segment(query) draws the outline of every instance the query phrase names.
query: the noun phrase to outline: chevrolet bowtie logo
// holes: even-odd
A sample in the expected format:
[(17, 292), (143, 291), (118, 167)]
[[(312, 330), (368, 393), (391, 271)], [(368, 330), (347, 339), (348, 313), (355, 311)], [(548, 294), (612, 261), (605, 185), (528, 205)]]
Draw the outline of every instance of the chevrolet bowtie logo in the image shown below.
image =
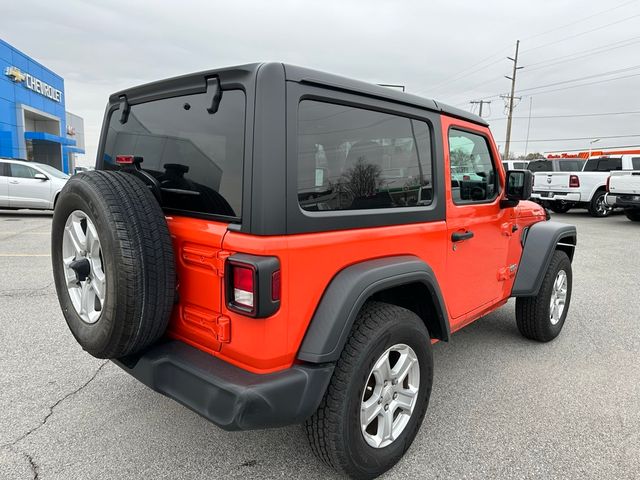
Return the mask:
[(11, 78), (14, 82), (19, 83), (25, 81), (26, 77), (17, 67), (12, 66), (10, 67), (6, 67), (5, 71), (5, 75)]

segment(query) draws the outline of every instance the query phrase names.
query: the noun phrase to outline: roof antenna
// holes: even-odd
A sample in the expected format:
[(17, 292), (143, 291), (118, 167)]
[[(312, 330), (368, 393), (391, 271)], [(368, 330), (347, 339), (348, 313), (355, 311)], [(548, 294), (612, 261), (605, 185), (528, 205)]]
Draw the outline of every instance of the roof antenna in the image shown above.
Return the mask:
[(120, 120), (119, 120), (121, 124), (123, 124), (127, 123), (130, 111), (130, 106), (127, 100), (127, 99), (126, 95), (123, 95), (118, 98), (120, 98), (120, 102), (119, 109), (121, 112)]
[(210, 114), (215, 114), (218, 110), (221, 101), (222, 95), (222, 91), (219, 77), (211, 77), (206, 79), (207, 85), (207, 91), (213, 91), (213, 95), (210, 107), (207, 108), (207, 112)]

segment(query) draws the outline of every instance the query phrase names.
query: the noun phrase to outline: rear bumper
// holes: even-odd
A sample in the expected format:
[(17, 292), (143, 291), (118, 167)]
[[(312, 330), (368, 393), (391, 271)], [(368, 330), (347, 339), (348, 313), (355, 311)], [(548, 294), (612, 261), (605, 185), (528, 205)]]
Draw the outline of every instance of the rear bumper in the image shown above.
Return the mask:
[(170, 341), (155, 346), (139, 355), (113, 360), (117, 365), (150, 388), (175, 400), (226, 430), (245, 430), (283, 426), (302, 422), (314, 413), (323, 397), (334, 369), (334, 364), (310, 365), (295, 365), (287, 370), (265, 375), (255, 374), (241, 369), (179, 341)]
[(577, 202), (581, 202), (581, 197), (580, 193), (576, 192), (564, 192), (538, 191), (534, 191), (531, 196), (532, 199), (543, 201), (556, 201)]
[(608, 205), (620, 207), (625, 208), (640, 208), (640, 195), (633, 195), (629, 194), (617, 195), (607, 194), (605, 198)]

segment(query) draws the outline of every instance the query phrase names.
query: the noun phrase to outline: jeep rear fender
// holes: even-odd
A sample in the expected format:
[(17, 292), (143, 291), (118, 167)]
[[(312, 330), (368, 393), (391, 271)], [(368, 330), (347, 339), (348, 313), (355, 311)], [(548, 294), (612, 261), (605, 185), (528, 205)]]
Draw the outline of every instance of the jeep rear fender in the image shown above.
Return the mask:
[(347, 340), (357, 316), (364, 303), (375, 294), (380, 294), (403, 286), (418, 285), (428, 296), (416, 300), (426, 303), (424, 306), (416, 305), (418, 309), (432, 314), (423, 316), (432, 337), (447, 341), (449, 337), (449, 324), (444, 301), (434, 272), (425, 262), (414, 256), (404, 255), (369, 260), (349, 266), (338, 273), (329, 284), (325, 291), (310, 323), (298, 354), (298, 360), (316, 363), (337, 361)]
[(572, 262), (577, 239), (577, 232), (575, 226), (551, 221), (544, 221), (534, 224), (528, 228), (523, 236), (523, 251), (511, 294), (514, 297), (527, 297), (537, 295), (542, 283), (553, 253), (557, 249), (565, 251)]

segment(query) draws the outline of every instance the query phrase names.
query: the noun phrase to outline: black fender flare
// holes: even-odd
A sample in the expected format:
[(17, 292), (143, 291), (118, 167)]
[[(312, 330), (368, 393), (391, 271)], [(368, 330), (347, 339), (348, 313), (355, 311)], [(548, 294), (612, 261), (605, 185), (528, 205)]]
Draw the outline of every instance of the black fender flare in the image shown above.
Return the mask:
[(413, 255), (387, 257), (364, 261), (344, 268), (331, 281), (325, 291), (310, 323), (298, 354), (298, 360), (315, 363), (333, 362), (337, 361), (349, 336), (353, 324), (363, 304), (375, 293), (405, 284), (420, 282), (426, 286), (431, 296), (438, 317), (436, 321), (440, 324), (441, 340), (448, 341), (450, 332), (446, 306), (434, 272), (424, 261)]
[(577, 231), (575, 226), (551, 221), (547, 221), (534, 224), (527, 229), (522, 237), (523, 251), (512, 290), (511, 297), (528, 297), (537, 295), (554, 252), (558, 248), (566, 252), (572, 262), (577, 240)]

